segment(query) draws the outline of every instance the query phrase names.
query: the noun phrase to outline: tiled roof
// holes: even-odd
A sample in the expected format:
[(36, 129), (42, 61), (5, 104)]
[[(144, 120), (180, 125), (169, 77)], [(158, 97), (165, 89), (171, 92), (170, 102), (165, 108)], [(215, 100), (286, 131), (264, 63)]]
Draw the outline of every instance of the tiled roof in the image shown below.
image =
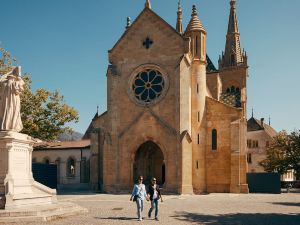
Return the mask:
[(210, 59), (208, 55), (206, 55), (207, 65), (206, 69), (208, 73), (209, 72), (213, 72), (217, 71), (217, 70), (214, 65), (212, 61)]
[(229, 92), (222, 93), (220, 97), (220, 101), (221, 101), (234, 107), (241, 107), (241, 103), (240, 98), (241, 100), (241, 95), (239, 91), (227, 91)]
[(73, 141), (55, 142), (44, 142), (36, 143), (34, 146), (34, 150), (38, 151), (39, 150), (48, 150), (73, 149), (80, 149), (89, 148), (90, 146), (90, 140), (80, 140), (78, 141)]
[(247, 122), (247, 130), (248, 132), (261, 130), (265, 130), (267, 134), (268, 134), (272, 137), (276, 136), (277, 134), (276, 130), (269, 125), (265, 123), (264, 122), (262, 127), (261, 121), (253, 117), (251, 117)]

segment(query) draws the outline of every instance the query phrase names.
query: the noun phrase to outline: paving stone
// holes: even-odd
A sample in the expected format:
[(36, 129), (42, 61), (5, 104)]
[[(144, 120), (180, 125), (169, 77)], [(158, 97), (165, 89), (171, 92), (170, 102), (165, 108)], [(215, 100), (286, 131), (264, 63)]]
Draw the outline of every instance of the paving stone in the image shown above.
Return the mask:
[(145, 202), (145, 207), (143, 215), (145, 219), (141, 222), (137, 220), (135, 203), (129, 201), (130, 195), (83, 194), (73, 195), (58, 195), (59, 201), (71, 202), (88, 209), (88, 213), (82, 215), (80, 214), (48, 222), (36, 222), (32, 223), (22, 222), (15, 224), (22, 225), (85, 225), (106, 224), (110, 225), (119, 224), (165, 224), (169, 225), (194, 224), (202, 224), (217, 225), (221, 224), (234, 225), (300, 225), (300, 193), (284, 193), (279, 195), (271, 194), (219, 194), (197, 195), (170, 195), (164, 196), (164, 202), (159, 204), (159, 221), (155, 221), (153, 216), (150, 220), (146, 217), (150, 206), (149, 202)]

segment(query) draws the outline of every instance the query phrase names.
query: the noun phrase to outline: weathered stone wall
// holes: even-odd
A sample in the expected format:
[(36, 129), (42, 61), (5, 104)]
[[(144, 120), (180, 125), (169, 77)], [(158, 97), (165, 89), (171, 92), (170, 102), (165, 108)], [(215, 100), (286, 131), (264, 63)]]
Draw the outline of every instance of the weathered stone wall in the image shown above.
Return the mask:
[(211, 97), (218, 100), (221, 92), (222, 88), (220, 77), (218, 72), (213, 72), (215, 73), (208, 73), (207, 76), (207, 86), (209, 89), (212, 96)]
[(241, 105), (243, 109), (243, 116), (247, 118), (247, 104), (246, 106), (247, 100), (247, 83), (248, 71), (248, 67), (230, 67), (232, 68), (221, 70), (219, 73), (220, 78), (222, 83), (222, 87), (221, 91), (222, 93), (226, 92), (226, 89), (231, 87), (232, 86), (236, 87), (234, 88), (239, 88), (241, 92)]
[[(206, 151), (206, 165), (207, 171), (206, 175), (207, 189), (208, 192), (230, 192), (230, 186), (232, 182), (231, 176), (232, 166), (238, 166), (239, 164), (234, 157), (232, 160), (232, 143), (232, 135), (234, 136), (235, 144), (237, 149), (240, 149), (241, 145), (239, 142), (239, 128), (234, 129), (235, 134), (232, 134), (231, 124), (232, 122), (240, 119), (241, 117), (242, 110), (226, 105), (215, 100), (207, 97), (207, 108), (206, 112), (207, 118), (207, 128)], [(212, 150), (212, 132), (213, 128), (217, 130), (217, 150)]]

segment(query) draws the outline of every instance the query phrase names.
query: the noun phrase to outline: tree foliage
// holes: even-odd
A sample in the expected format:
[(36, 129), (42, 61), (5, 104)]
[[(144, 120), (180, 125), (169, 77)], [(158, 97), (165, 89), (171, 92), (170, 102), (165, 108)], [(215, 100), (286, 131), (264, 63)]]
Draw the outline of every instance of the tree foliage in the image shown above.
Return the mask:
[(300, 130), (292, 132), (289, 134), (285, 131), (280, 132), (274, 139), (270, 146), (267, 149), (267, 155), (266, 159), (259, 163), (268, 172), (272, 172), (276, 171), (281, 174), (285, 173), (289, 170), (294, 170), (297, 178), (300, 178)]
[[(34, 93), (31, 88), (32, 81), (29, 75), (26, 74), (22, 77), (25, 82), (25, 86), (21, 96), (21, 116), (23, 124), (23, 128), (22, 132), (31, 136), (42, 140), (47, 141), (55, 140), (61, 134), (67, 132), (72, 132), (72, 129), (65, 124), (72, 122), (78, 122), (78, 114), (76, 110), (65, 103), (64, 98), (58, 91), (51, 92), (39, 87)], [(15, 61), (11, 56), (10, 53), (1, 48), (2, 55), (0, 59), (0, 73), (7, 72), (12, 68)]]
[(13, 63), (16, 62), (16, 59), (11, 56), (10, 52), (6, 51), (4, 48), (0, 47), (0, 51), (1, 55), (0, 60), (0, 74), (3, 74), (9, 72), (13, 66)]

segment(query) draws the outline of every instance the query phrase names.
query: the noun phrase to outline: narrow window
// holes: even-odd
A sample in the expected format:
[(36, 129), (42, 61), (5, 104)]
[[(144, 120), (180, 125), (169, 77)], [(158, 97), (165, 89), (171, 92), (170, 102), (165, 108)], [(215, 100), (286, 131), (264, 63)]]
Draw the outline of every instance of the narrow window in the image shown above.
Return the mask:
[(218, 130), (214, 129), (212, 131), (212, 150), (217, 150), (217, 131)]
[(196, 55), (198, 55), (198, 36), (196, 36), (195, 44), (196, 50)]
[(247, 161), (250, 165), (252, 162), (252, 157), (251, 153), (248, 153), (247, 156)]
[(197, 83), (197, 93), (199, 93), (199, 85)]
[(196, 168), (198, 169), (199, 168), (199, 164), (197, 159), (196, 164)]
[(200, 112), (198, 111), (197, 116), (198, 118), (198, 122), (200, 122)]
[(200, 144), (200, 135), (198, 133), (198, 144)]
[(252, 148), (255, 148), (256, 146), (256, 141), (254, 139), (252, 142)]
[(75, 176), (75, 159), (70, 157), (67, 162), (67, 176)]

